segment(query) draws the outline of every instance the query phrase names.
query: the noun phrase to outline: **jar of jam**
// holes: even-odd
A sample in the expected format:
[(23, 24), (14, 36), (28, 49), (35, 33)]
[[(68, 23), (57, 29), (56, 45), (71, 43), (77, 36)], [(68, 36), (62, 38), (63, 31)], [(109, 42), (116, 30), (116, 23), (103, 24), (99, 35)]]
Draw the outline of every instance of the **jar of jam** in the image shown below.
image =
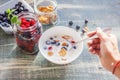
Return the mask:
[(42, 28), (41, 23), (40, 25), (38, 18), (37, 20), (37, 16), (33, 13), (27, 12), (23, 12), (25, 13), (21, 13), (18, 15), (18, 19), (20, 22), (21, 23), (14, 26), (14, 31), (17, 44), (19, 48), (26, 52), (26, 54), (34, 54), (38, 52), (38, 41), (42, 33)]
[(38, 13), (39, 20), (42, 25), (48, 25), (55, 24), (57, 20), (57, 4), (56, 0), (34, 0), (34, 9), (36, 13), (37, 15)]

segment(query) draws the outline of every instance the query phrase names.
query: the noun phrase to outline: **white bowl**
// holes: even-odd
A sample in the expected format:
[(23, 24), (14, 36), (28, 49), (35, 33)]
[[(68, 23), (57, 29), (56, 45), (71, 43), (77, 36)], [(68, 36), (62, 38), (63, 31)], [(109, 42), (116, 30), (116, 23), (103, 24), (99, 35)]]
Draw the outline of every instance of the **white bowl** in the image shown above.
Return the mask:
[[(23, 2), (22, 3), (25, 7), (27, 9), (31, 12), (35, 12), (34, 11), (32, 8), (26, 1), (22, 0), (9, 0), (9, 1), (0, 6), (0, 13), (4, 13), (4, 11), (5, 11), (9, 8), (13, 8), (15, 5), (16, 4), (19, 2)], [(2, 25), (0, 25), (1, 28), (8, 34), (14, 33), (13, 32), (13, 30), (11, 25), (8, 26), (10, 27), (2, 27)]]
[[(70, 52), (66, 54), (70, 54), (64, 57), (62, 57), (63, 58), (67, 59), (66, 60), (62, 60), (61, 58), (61, 56), (57, 56), (55, 55), (49, 56), (47, 52), (45, 51), (43, 47), (44, 47), (45, 43), (45, 41), (49, 39), (50, 37), (54, 36), (58, 35), (56, 36), (68, 35), (72, 37), (76, 42), (80, 40), (81, 40), (80, 34), (73, 29), (67, 27), (61, 26), (55, 26), (57, 27), (53, 27), (45, 31), (42, 35), (39, 41), (39, 48), (42, 55), (49, 61), (56, 64), (66, 64), (70, 63), (76, 59), (77, 58), (78, 58), (81, 53), (83, 49), (83, 42), (82, 42), (78, 44), (77, 45), (77, 49), (73, 51), (74, 50), (70, 50)], [(57, 54), (56, 52), (55, 54)]]

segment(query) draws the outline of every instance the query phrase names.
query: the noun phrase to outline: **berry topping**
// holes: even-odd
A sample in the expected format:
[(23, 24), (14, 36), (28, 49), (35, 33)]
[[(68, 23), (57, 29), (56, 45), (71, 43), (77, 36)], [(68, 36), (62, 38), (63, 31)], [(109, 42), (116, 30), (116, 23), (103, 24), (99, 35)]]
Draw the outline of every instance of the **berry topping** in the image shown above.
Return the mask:
[[(25, 28), (27, 28), (34, 25), (35, 24), (35, 20), (31, 19), (31, 21), (29, 18), (29, 20), (25, 18), (21, 18), (21, 25), (23, 25), (27, 27)], [(23, 26), (21, 26), (21, 27), (22, 27)]]
[(70, 42), (74, 44), (75, 42), (76, 41), (72, 41)]
[(48, 48), (45, 46), (44, 49), (45, 50)]
[(51, 41), (51, 44), (56, 44), (56, 42), (55, 41)]
[(68, 49), (65, 47), (63, 47), (60, 49), (64, 48), (66, 50)]
[(76, 49), (78, 47), (74, 46), (73, 45), (73, 49)]
[(56, 46), (60, 46), (60, 43), (58, 42), (57, 41)]
[(52, 43), (49, 41), (50, 40), (46, 41), (46, 45), (50, 45)]
[(52, 50), (52, 49), (51, 45), (49, 48), (48, 46), (48, 50)]
[(53, 40), (53, 37), (50, 37), (50, 40)]

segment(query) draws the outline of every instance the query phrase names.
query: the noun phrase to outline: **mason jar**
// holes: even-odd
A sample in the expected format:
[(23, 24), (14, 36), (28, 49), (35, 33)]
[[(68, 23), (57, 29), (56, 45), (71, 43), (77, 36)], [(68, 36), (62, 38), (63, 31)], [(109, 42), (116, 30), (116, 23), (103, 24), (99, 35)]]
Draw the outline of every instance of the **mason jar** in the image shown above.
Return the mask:
[(44, 25), (48, 25), (55, 24), (57, 20), (58, 16), (57, 15), (57, 4), (56, 0), (34, 0), (34, 9), (36, 13), (38, 16), (38, 18), (41, 24)]
[(37, 17), (34, 13), (26, 12), (22, 12), (24, 13), (20, 13), (18, 16), (18, 20), (20, 21), (20, 24), (16, 24), (14, 27), (14, 32), (16, 40), (16, 42), (18, 46), (21, 50), (26, 52), (26, 54), (34, 54), (38, 52), (39, 51), (38, 46), (38, 41), (42, 33), (42, 27)]

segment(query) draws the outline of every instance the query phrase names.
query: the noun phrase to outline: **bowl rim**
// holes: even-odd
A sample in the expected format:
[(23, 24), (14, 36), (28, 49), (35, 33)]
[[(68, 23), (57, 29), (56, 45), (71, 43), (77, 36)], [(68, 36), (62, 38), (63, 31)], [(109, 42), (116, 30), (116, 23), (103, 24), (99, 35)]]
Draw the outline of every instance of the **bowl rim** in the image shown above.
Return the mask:
[[(41, 41), (41, 38), (43, 38), (45, 33), (52, 29), (57, 28), (63, 28), (70, 29), (76, 31), (74, 29), (63, 26), (55, 26), (53, 27), (48, 29), (44, 32), (39, 40), (38, 45), (40, 52), (39, 54), (43, 54), (41, 55), (50, 62), (56, 64), (61, 65), (68, 64), (72, 62), (78, 58), (81, 54), (83, 50), (83, 42), (81, 42), (81, 49), (78, 54), (78, 55), (73, 58), (75, 59), (70, 60), (63, 62), (65, 61), (61, 62), (57, 63), (59, 62), (55, 62), (48, 57), (46, 56), (45, 55), (42, 51), (42, 50), (39, 45), (40, 45)], [(80, 38), (82, 39), (81, 35)]]

